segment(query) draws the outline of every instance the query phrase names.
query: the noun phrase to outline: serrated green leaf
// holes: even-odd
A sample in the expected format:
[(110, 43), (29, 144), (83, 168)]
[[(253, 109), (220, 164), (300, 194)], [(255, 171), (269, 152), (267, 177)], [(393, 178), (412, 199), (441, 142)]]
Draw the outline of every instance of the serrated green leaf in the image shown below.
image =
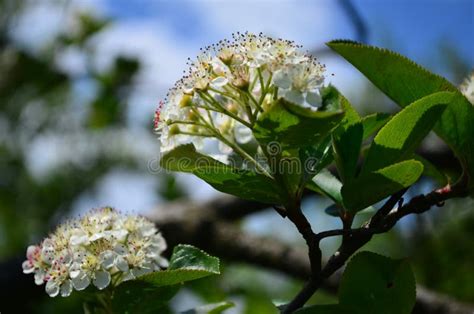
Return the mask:
[(272, 142), (279, 143), (282, 149), (299, 148), (319, 144), (333, 128), (335, 128), (344, 116), (343, 110), (327, 111), (313, 111), (288, 102), (283, 99), (279, 99), (272, 104), (271, 108), (260, 115), (255, 125), (253, 132), (256, 139), (263, 145), (267, 145)]
[(409, 158), (423, 139), (427, 135), (443, 112), (447, 105), (451, 100), (454, 94), (447, 92), (440, 92), (425, 97), (416, 101), (399, 112), (378, 132), (369, 150), (362, 172), (365, 173), (376, 170), (399, 161)]
[(356, 176), (357, 164), (361, 147), (363, 136), (363, 128), (362, 123), (358, 122), (350, 125), (342, 131), (333, 134), (333, 140), (334, 156), (339, 174), (344, 182), (352, 179)]
[(216, 303), (199, 306), (199, 307), (182, 312), (180, 313), (183, 314), (217, 314), (221, 313), (227, 309), (234, 307), (234, 303), (230, 302), (218, 302), (220, 303)]
[(363, 174), (354, 180), (349, 181), (343, 185), (341, 191), (344, 207), (349, 211), (355, 213), (380, 201), (396, 192), (408, 187), (415, 183), (419, 178), (423, 171), (423, 164), (414, 160), (406, 160), (372, 172)]
[[(181, 283), (202, 278), (207, 276), (220, 274), (219, 263), (218, 258), (211, 256), (199, 249), (189, 245), (179, 245), (174, 248), (170, 261), (170, 264), (167, 270), (158, 271), (146, 274), (129, 281), (124, 282), (117, 286), (114, 293), (114, 307), (118, 312), (133, 313), (148, 311), (150, 313), (164, 305), (178, 290)], [(144, 306), (149, 302), (149, 306)]]
[(404, 107), (421, 98), (436, 92), (443, 91), (456, 92), (457, 88), (444, 78), (432, 73), (405, 57), (399, 54), (386, 49), (365, 45), (351, 41), (338, 40), (329, 42), (328, 46), (342, 56), (366, 76), (376, 86), (395, 101)]
[(366, 139), (372, 135), (376, 132), (382, 127), (390, 120), (391, 116), (390, 114), (382, 113), (373, 113), (375, 114), (368, 115), (361, 119), (361, 122), (363, 126), (363, 139)]
[(428, 71), (405, 57), (391, 51), (348, 41), (333, 41), (327, 45), (338, 53), (357, 68), (380, 89), (402, 107), (406, 106), (421, 98), (434, 93), (444, 91), (453, 92), (455, 95), (435, 127), (435, 131), (451, 148), (462, 164), (464, 172), (468, 176), (470, 189), (474, 189), (474, 140), (474, 122), (474, 107), (459, 91), (455, 86), (445, 79)]
[(395, 260), (370, 252), (362, 252), (355, 255), (348, 264), (345, 270), (340, 284), (339, 293), (339, 299), (341, 305), (353, 306), (359, 309), (361, 313), (372, 314), (410, 314), (416, 301), (415, 279), (408, 262), (405, 260)]
[(196, 151), (193, 144), (185, 144), (177, 147), (163, 156), (160, 161), (160, 166), (167, 170), (191, 173), (202, 179), (219, 191), (237, 196), (244, 199), (252, 200), (274, 204), (282, 203), (281, 196), (284, 195), (280, 190), (277, 184), (270, 178), (264, 175), (248, 170), (238, 169), (220, 162), (206, 155), (201, 154)]

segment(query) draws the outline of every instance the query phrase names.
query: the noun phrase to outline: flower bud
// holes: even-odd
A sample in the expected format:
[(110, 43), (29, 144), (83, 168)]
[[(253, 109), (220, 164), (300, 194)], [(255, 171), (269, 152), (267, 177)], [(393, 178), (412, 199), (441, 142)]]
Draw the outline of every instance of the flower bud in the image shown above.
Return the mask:
[(180, 108), (191, 107), (193, 104), (192, 100), (192, 96), (188, 94), (184, 94), (182, 98), (181, 99), (179, 104)]
[(169, 130), (169, 136), (171, 136), (176, 135), (180, 133), (180, 128), (175, 124), (171, 126)]

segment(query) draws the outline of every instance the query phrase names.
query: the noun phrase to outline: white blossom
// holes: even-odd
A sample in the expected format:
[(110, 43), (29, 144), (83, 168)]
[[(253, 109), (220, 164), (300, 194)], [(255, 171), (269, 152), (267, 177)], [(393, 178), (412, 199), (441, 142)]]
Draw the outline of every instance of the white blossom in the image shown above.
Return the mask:
[(165, 100), (161, 102), (155, 114), (155, 131), (160, 135), (161, 151), (166, 152), (180, 145), (188, 143), (198, 144), (197, 150), (205, 149), (199, 140), (206, 138), (218, 142), (220, 150), (228, 155), (242, 151), (240, 145), (253, 141), (252, 129), (259, 115), (269, 109), (276, 99), (283, 98), (300, 106), (316, 108), (321, 105), (321, 90), (324, 86), (324, 67), (312, 56), (302, 51), (299, 46), (291, 41), (271, 38), (262, 34), (235, 33), (232, 40), (222, 40), (216, 44), (204, 48), (194, 62), (189, 58), (189, 69), (181, 79), (169, 91)]
[(83, 217), (72, 220), (58, 226), (57, 230), (38, 245), (29, 246), (26, 253), (27, 259), (22, 265), (24, 274), (34, 273), (36, 285), (46, 283), (45, 290), (52, 297), (59, 295), (65, 297), (70, 295), (73, 289), (78, 291), (86, 289), (91, 284), (101, 291), (112, 284), (116, 285), (123, 281), (132, 279), (142, 274), (159, 270), (168, 266), (168, 262), (162, 255), (166, 247), (166, 242), (153, 223), (142, 217), (120, 214), (109, 206), (89, 212)]

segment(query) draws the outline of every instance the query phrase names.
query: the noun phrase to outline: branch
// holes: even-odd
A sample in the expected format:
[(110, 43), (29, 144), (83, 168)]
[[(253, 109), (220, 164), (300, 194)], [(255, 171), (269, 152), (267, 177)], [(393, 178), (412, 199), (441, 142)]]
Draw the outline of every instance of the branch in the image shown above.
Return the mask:
[[(358, 229), (340, 230), (341, 234), (346, 235), (347, 231), (349, 236), (344, 236), (342, 243), (338, 250), (332, 255), (322, 270), (318, 274), (313, 274), (303, 288), (291, 302), (284, 308), (283, 313), (290, 313), (302, 307), (308, 300), (322, 285), (325, 280), (339, 269), (344, 266), (347, 261), (354, 253), (368, 242), (374, 234), (382, 233), (389, 230), (402, 218), (407, 215), (414, 213), (419, 214), (429, 210), (433, 205), (442, 206), (445, 200), (456, 197), (467, 196), (466, 191), (462, 179), (457, 186), (453, 187), (449, 185), (441, 189), (435, 190), (426, 195), (418, 195), (411, 199), (409, 203), (393, 211), (390, 211), (402, 196), (405, 191), (394, 194), (373, 217), (364, 227)], [(335, 234), (338, 232), (333, 230), (330, 234)]]
[[(282, 243), (273, 239), (253, 236), (246, 234), (233, 224), (214, 219), (206, 219), (202, 211), (204, 207), (189, 204), (183, 202), (179, 203), (172, 203), (172, 206), (166, 205), (166, 209), (158, 209), (150, 217), (161, 230), (171, 247), (179, 243), (190, 243), (224, 259), (236, 262), (244, 262), (257, 266), (279, 271), (285, 274), (304, 280), (311, 276), (311, 268), (307, 257), (307, 253), (303, 247), (297, 248)], [(415, 308), (417, 314), (470, 314), (474, 312), (474, 305), (463, 304), (449, 297), (432, 292), (421, 286), (417, 286), (417, 296)], [(336, 272), (323, 282), (321, 286), (326, 292), (337, 293), (340, 277), (340, 272)]]

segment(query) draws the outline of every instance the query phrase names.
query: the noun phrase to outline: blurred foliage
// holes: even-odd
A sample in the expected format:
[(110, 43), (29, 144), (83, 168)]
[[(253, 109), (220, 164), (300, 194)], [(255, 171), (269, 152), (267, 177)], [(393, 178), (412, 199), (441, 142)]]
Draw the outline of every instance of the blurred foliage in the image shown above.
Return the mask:
[(416, 273), (417, 281), (432, 289), (468, 302), (474, 303), (474, 274), (473, 270), (474, 260), (474, 252), (472, 248), (472, 240), (474, 236), (474, 215), (472, 211), (474, 204), (472, 200), (454, 202), (441, 210), (429, 220), (421, 218), (417, 220), (416, 229), (411, 240), (411, 259)]
[[(0, 122), (3, 132), (0, 147), (0, 197), (0, 229), (4, 235), (0, 244), (0, 256), (7, 256), (19, 253), (31, 240), (43, 236), (54, 223), (69, 211), (76, 200), (114, 166), (124, 164), (136, 169), (133, 160), (113, 155), (101, 154), (81, 165), (67, 163), (62, 167), (54, 169), (40, 178), (32, 173), (30, 163), (32, 159), (41, 157), (32, 156), (31, 145), (45, 134), (60, 134), (65, 135), (77, 132), (89, 133), (94, 128), (110, 128), (124, 126), (127, 94), (133, 78), (139, 69), (139, 61), (118, 56), (109, 70), (98, 73), (88, 69), (85, 73), (85, 79), (93, 80), (98, 90), (90, 104), (84, 104), (89, 112), (85, 119), (80, 119), (72, 114), (75, 92), (73, 87), (77, 79), (62, 71), (55, 63), (57, 56), (66, 48), (84, 45), (106, 24), (81, 14), (78, 19), (80, 27), (75, 30), (67, 30), (49, 46), (37, 51), (28, 51), (9, 37), (10, 25), (2, 21), (1, 37), (3, 46), (0, 56), (0, 70), (2, 74), (0, 78)], [(11, 9), (11, 1), (1, 1), (3, 16), (13, 23), (23, 11), (18, 5)], [(70, 125), (61, 125), (58, 120), (62, 117), (68, 117), (72, 120)], [(28, 113), (38, 107), (41, 115), (35, 116)], [(85, 59), (90, 59), (94, 56), (85, 49)], [(18, 221), (24, 223), (24, 228), (17, 228)]]

